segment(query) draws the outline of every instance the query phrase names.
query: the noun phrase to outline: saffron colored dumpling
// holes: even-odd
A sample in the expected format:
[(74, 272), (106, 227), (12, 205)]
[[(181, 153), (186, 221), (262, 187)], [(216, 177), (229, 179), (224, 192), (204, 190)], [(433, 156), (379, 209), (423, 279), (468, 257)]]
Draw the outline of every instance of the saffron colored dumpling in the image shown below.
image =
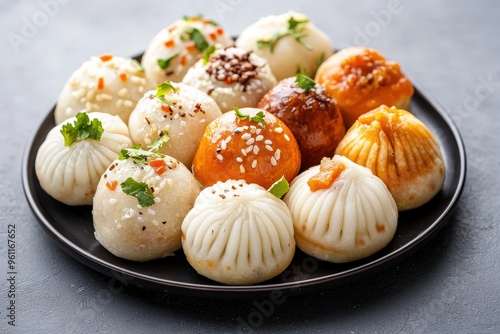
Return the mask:
[(356, 164), (344, 157), (336, 155), (330, 160), (325, 158), (320, 165), (312, 167), (298, 175), (291, 184), (290, 190), (283, 199), (290, 209), (293, 219), (297, 246), (306, 253), (319, 259), (336, 263), (343, 263), (358, 260), (369, 256), (383, 249), (393, 238), (397, 227), (398, 215), (396, 204), (385, 184), (368, 169)]
[(155, 97), (158, 91), (154, 90), (147, 92), (134, 109), (129, 120), (129, 128), (132, 140), (135, 144), (140, 144), (144, 149), (164, 134), (168, 134), (169, 140), (160, 148), (160, 152), (178, 159), (186, 166), (190, 167), (204, 130), (207, 125), (222, 113), (215, 101), (205, 93), (186, 84), (178, 83), (171, 83), (171, 90), (160, 98)]
[(198, 273), (213, 280), (226, 284), (235, 285), (245, 285), (258, 283), (276, 276), (285, 270), (294, 256), (295, 248), (293, 225), (290, 213), (286, 205), (279, 199), (267, 191), (262, 187), (255, 184), (248, 184), (242, 180), (228, 180), (216, 184), (203, 190), (197, 199), (193, 208), (187, 215), (182, 224), (182, 245), (188, 261)]
[(135, 261), (146, 261), (170, 255), (181, 247), (181, 223), (191, 208), (200, 191), (200, 187), (188, 169), (181, 163), (172, 157), (154, 154), (142, 159), (134, 158), (134, 150), (130, 149), (130, 157), (122, 160), (117, 159), (109, 167), (101, 177), (94, 199), (92, 213), (96, 239), (110, 252), (118, 257)]
[(381, 106), (361, 116), (348, 131), (338, 146), (335, 153), (342, 155), (359, 164), (370, 168), (374, 174), (383, 180), (392, 194), (400, 211), (416, 208), (424, 204), (434, 197), (442, 187), (445, 179), (445, 165), (439, 144), (433, 134), (419, 119), (409, 112), (393, 107)]
[(236, 41), (236, 46), (253, 51), (268, 61), (272, 71), (279, 80), (290, 77), (296, 74), (299, 68), (301, 72), (310, 76), (314, 76), (319, 64), (333, 53), (333, 47), (331, 42), (327, 35), (317, 27), (303, 14), (290, 11), (284, 14), (267, 16), (260, 19), (242, 31)]
[(376, 50), (364, 47), (348, 47), (333, 54), (322, 63), (318, 69), (315, 79), (319, 84), (323, 85), (336, 101), (342, 112), (344, 121), (348, 129), (360, 115), (382, 105), (395, 106), (401, 109), (410, 110), (414, 89), (409, 79), (405, 76), (397, 62), (388, 60)]
[(167, 27), (161, 30), (153, 39), (148, 46), (142, 58), (142, 63), (149, 77), (155, 86), (165, 81), (172, 81), (177, 82), (181, 81), (187, 71), (198, 59), (204, 50), (211, 45), (217, 44), (225, 47), (233, 44), (232, 38), (226, 34), (223, 28), (213, 21), (199, 17), (186, 17), (185, 19), (179, 20)]
[(101, 122), (103, 133), (98, 141), (90, 138), (73, 142), (70, 146), (65, 146), (65, 138), (61, 132), (63, 127), (77, 122), (77, 116), (68, 119), (51, 129), (46, 138), (38, 150), (35, 162), (35, 170), (42, 189), (55, 199), (67, 205), (91, 205), (93, 197), (102, 174), (118, 155), (121, 149), (132, 145), (127, 126), (119, 117), (104, 113), (96, 112), (88, 114), (79, 114), (87, 117), (91, 121), (96, 119)]
[(224, 113), (232, 109), (234, 105), (241, 108), (246, 107), (255, 107), (264, 94), (276, 85), (277, 81), (266, 60), (255, 53), (254, 52), (235, 47), (229, 47), (217, 49), (208, 57), (207, 61), (201, 59), (192, 66), (188, 71), (182, 81), (205, 92), (215, 100)]
[(205, 130), (194, 158), (192, 167), (193, 173), (203, 187), (211, 186), (220, 181), (225, 181), (231, 179), (243, 179), (248, 183), (256, 183), (267, 189), (283, 176), (288, 180), (292, 180), (299, 172), (301, 163), (301, 156), (298, 144), (289, 128), (277, 117), (263, 110), (252, 108), (243, 108), (236, 111), (226, 112), (209, 124)]
[(130, 114), (137, 102), (147, 90), (152, 88), (140, 63), (132, 59), (119, 57), (108, 54), (104, 54), (99, 57), (93, 57), (85, 63), (70, 76), (59, 96), (55, 111), (55, 122), (58, 124), (80, 112), (93, 112), (97, 111), (119, 116), (126, 123)]

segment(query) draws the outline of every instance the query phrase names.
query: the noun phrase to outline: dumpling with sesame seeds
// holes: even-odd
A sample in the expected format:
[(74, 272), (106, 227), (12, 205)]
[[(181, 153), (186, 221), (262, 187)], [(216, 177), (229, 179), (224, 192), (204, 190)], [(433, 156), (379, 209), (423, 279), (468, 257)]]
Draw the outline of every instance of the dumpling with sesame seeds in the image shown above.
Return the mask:
[(126, 123), (130, 114), (139, 99), (143, 96), (145, 92), (153, 87), (146, 77), (144, 69), (139, 62), (133, 59), (114, 56), (110, 54), (104, 54), (98, 57), (92, 57), (73, 73), (68, 80), (60, 93), (55, 110), (55, 122), (58, 124), (80, 112), (93, 112), (97, 111), (119, 116)]
[(235, 105), (241, 108), (246, 107), (256, 107), (260, 99), (273, 87), (277, 84), (277, 80), (272, 72), (270, 67), (265, 59), (254, 53), (255, 52), (231, 46), (226, 48), (212, 49), (213, 53), (207, 51), (202, 59), (198, 60), (188, 71), (182, 81), (206, 92), (216, 101), (223, 112), (229, 111)]
[(92, 213), (96, 239), (100, 242), (102, 246), (117, 257), (135, 261), (146, 261), (164, 257), (170, 255), (181, 247), (181, 223), (193, 205), (200, 191), (199, 185), (191, 173), (184, 165), (174, 158), (158, 153), (132, 148), (121, 150), (120, 157), (113, 162), (101, 177), (94, 197)]
[(203, 190), (197, 199), (193, 208), (187, 215), (182, 224), (182, 244), (184, 252), (188, 261), (198, 273), (213, 280), (226, 284), (235, 285), (255, 284), (269, 279), (278, 275), (284, 271), (291, 262), (295, 252), (295, 243), (292, 219), (290, 212), (284, 202), (257, 184), (248, 184), (242, 180), (228, 180), (216, 184)]
[(133, 142), (145, 148), (159, 138), (166, 135), (169, 139), (160, 147), (160, 152), (178, 159), (186, 166), (190, 167), (204, 130), (208, 124), (222, 114), (221, 110), (212, 98), (202, 91), (183, 83), (164, 82), (154, 90), (147, 92), (132, 112), (129, 121), (129, 128)]

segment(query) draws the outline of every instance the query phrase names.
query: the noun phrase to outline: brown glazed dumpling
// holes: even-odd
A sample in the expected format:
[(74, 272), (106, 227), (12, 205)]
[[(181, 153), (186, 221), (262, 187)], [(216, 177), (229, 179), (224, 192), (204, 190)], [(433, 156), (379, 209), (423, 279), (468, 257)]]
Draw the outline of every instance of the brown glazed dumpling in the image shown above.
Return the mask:
[(443, 185), (445, 177), (445, 167), (439, 144), (428, 128), (410, 112), (392, 107), (383, 105), (362, 115), (358, 119), (348, 131), (338, 146), (335, 153), (344, 156), (357, 163), (371, 169), (373, 173), (384, 181), (393, 196), (400, 211), (408, 210), (419, 207), (427, 202), (437, 194)]

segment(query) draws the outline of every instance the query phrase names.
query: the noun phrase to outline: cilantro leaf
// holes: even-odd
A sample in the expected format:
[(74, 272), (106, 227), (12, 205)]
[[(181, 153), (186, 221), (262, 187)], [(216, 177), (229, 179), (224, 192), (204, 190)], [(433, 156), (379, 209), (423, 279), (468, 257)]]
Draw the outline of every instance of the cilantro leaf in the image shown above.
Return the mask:
[(157, 98), (164, 103), (170, 105), (172, 104), (165, 99), (165, 95), (166, 95), (172, 91), (173, 93), (177, 93), (177, 89), (174, 87), (170, 81), (167, 81), (160, 84), (156, 87), (157, 93), (156, 91), (155, 97)]
[(170, 62), (174, 59), (179, 56), (179, 53), (175, 53), (177, 54), (174, 54), (162, 59), (161, 58), (157, 59), (157, 64), (164, 70), (168, 69), (169, 65), (170, 67)]
[(202, 52), (207, 48), (209, 47), (209, 43), (206, 40), (204, 36), (199, 29), (193, 28), (194, 27), (189, 27), (184, 30), (180, 37), (183, 42), (185, 42), (191, 40), (199, 51)]
[(302, 33), (302, 28), (310, 21), (307, 19), (301, 20), (297, 20), (292, 16), (288, 21), (288, 26), (287, 30), (280, 32), (276, 32), (269, 40), (261, 39), (257, 41), (257, 45), (260, 50), (267, 46), (269, 47), (271, 53), (273, 53), (276, 44), (278, 40), (286, 36), (290, 36), (294, 39), (305, 48), (310, 51), (313, 49), (303, 41), (303, 38), (307, 37), (308, 34)]
[(141, 149), (139, 143), (130, 148), (123, 149), (120, 151), (118, 159), (121, 160), (131, 159), (135, 163), (139, 165), (144, 165), (147, 163), (147, 159), (151, 157), (155, 158), (158, 157), (163, 157), (164, 155), (160, 153), (143, 150)]
[(264, 111), (260, 111), (258, 112), (253, 116), (248, 115), (241, 112), (238, 107), (234, 105), (233, 108), (237, 117), (242, 120), (247, 119), (255, 122), (260, 124), (263, 128), (266, 124), (265, 119), (265, 115)]
[(146, 207), (150, 206), (154, 204), (154, 196), (150, 188), (147, 184), (143, 182), (139, 182), (135, 180), (131, 177), (130, 177), (120, 184), (122, 191), (126, 194), (137, 198), (138, 202), (142, 207)]
[(272, 194), (278, 198), (280, 198), (286, 194), (290, 189), (289, 183), (288, 182), (284, 176), (282, 176), (279, 180), (274, 183), (267, 191)]
[(296, 76), (296, 81), (299, 87), (300, 87), (306, 91), (307, 92), (314, 88), (316, 86), (316, 82), (314, 80), (307, 76), (301, 73), (297, 73)]
[(160, 137), (154, 141), (151, 145), (147, 146), (150, 151), (158, 152), (164, 144), (168, 142), (170, 139), (169, 135), (167, 131), (161, 131), (160, 133)]
[(203, 65), (206, 65), (208, 62), (211, 55), (212, 54), (214, 53), (216, 49), (215, 45), (210, 45), (208, 48), (203, 51), (202, 59)]
[(60, 131), (64, 138), (65, 146), (71, 146), (74, 142), (82, 141), (88, 139), (100, 141), (102, 135), (104, 131), (101, 121), (95, 118), (91, 121), (87, 113), (80, 112), (76, 115), (76, 119), (73, 124), (69, 123), (63, 125)]

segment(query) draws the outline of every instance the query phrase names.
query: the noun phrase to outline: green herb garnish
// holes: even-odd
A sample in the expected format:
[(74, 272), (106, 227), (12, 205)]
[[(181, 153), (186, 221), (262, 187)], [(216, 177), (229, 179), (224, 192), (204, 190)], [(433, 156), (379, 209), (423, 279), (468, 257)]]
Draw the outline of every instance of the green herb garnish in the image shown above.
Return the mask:
[(190, 28), (185, 29), (183, 33), (180, 37), (183, 42), (185, 42), (189, 40), (193, 41), (197, 49), (201, 52), (203, 52), (209, 45), (204, 36), (198, 29), (190, 27)]
[(148, 149), (153, 152), (158, 152), (164, 144), (168, 142), (170, 139), (169, 135), (167, 131), (161, 131), (160, 134), (159, 138), (155, 140), (152, 144), (148, 146)]
[(214, 53), (216, 49), (215, 45), (210, 45), (208, 48), (203, 51), (203, 54), (202, 59), (203, 65), (207, 64), (211, 55), (212, 54)]
[(131, 159), (135, 163), (139, 165), (145, 165), (149, 157), (157, 158), (158, 157), (162, 158), (164, 155), (160, 153), (140, 149), (140, 143), (130, 148), (122, 149), (119, 154), (118, 159), (120, 160)]
[(257, 115), (251, 116), (247, 114), (244, 114), (239, 110), (237, 106), (234, 105), (233, 108), (237, 117), (242, 120), (247, 119), (255, 122), (258, 123), (263, 127), (265, 127), (266, 123), (265, 122), (265, 115), (264, 111), (260, 111), (255, 114)]
[(135, 59), (132, 59), (132, 65), (138, 70), (142, 72), (146, 71), (145, 70), (145, 69), (140, 62)]
[(174, 87), (170, 81), (167, 81), (160, 84), (156, 87), (157, 93), (156, 91), (155, 97), (157, 98), (164, 103), (170, 106), (172, 105), (170, 102), (165, 99), (165, 95), (169, 94), (170, 92), (177, 93), (177, 89)]
[(279, 180), (274, 183), (267, 191), (272, 194), (278, 198), (280, 198), (286, 194), (290, 189), (289, 184), (285, 177), (283, 175)]
[(101, 121), (95, 118), (91, 121), (87, 113), (80, 112), (76, 115), (76, 119), (73, 124), (69, 123), (63, 125), (60, 131), (64, 138), (64, 142), (65, 146), (71, 146), (74, 142), (82, 141), (88, 139), (100, 141), (102, 135), (104, 131)]
[(154, 204), (154, 196), (150, 188), (147, 184), (143, 182), (139, 182), (135, 180), (131, 177), (130, 177), (120, 184), (122, 190), (125, 194), (136, 197), (139, 203), (142, 207), (146, 207), (150, 206)]
[(157, 59), (157, 64), (164, 70), (168, 69), (169, 65), (170, 67), (170, 62), (174, 59), (179, 56), (179, 53), (178, 53), (171, 55), (166, 58), (161, 59)]
[(325, 54), (323, 53), (321, 53), (320, 57), (316, 60), (316, 64), (318, 67), (324, 62), (325, 58)]
[(300, 20), (295, 20), (293, 16), (288, 20), (288, 29), (284, 31), (275, 33), (269, 40), (262, 39), (257, 41), (257, 45), (259, 49), (261, 49), (267, 46), (270, 48), (270, 52), (273, 53), (276, 44), (278, 40), (286, 36), (290, 36), (294, 39), (305, 48), (310, 51), (313, 49), (303, 41), (303, 37), (304, 39), (308, 35), (302, 32), (303, 28), (309, 21), (308, 19)]
[(314, 88), (316, 86), (316, 82), (314, 80), (304, 74), (298, 73), (296, 75), (296, 81), (299, 87), (300, 87), (306, 91), (307, 92)]

